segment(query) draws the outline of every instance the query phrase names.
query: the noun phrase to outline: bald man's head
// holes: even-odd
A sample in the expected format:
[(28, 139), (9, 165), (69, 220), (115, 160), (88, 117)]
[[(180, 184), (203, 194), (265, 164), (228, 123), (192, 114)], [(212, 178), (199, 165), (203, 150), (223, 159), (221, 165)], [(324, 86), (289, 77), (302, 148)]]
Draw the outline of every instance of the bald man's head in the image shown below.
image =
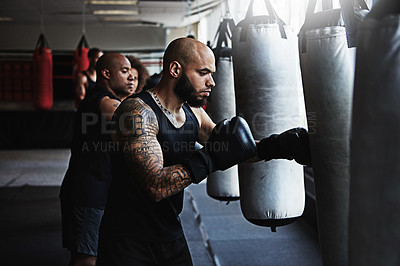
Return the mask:
[(184, 67), (191, 63), (200, 59), (200, 52), (205, 49), (210, 49), (206, 45), (194, 39), (190, 38), (179, 38), (172, 41), (168, 46), (164, 54), (163, 63), (163, 70), (168, 71), (171, 62), (176, 61), (180, 63)]
[(98, 60), (96, 64), (96, 71), (97, 77), (101, 77), (101, 71), (105, 69), (110, 70), (120, 67), (122, 63), (126, 62), (128, 60), (122, 54), (116, 53), (104, 53)]
[(116, 95), (118, 97), (121, 99), (128, 96), (134, 92), (137, 86), (133, 84), (133, 76), (131, 72), (131, 65), (129, 61), (126, 57), (121, 54), (117, 53), (106, 53), (100, 57), (96, 65), (96, 71), (97, 75), (96, 84), (103, 87), (113, 91)]

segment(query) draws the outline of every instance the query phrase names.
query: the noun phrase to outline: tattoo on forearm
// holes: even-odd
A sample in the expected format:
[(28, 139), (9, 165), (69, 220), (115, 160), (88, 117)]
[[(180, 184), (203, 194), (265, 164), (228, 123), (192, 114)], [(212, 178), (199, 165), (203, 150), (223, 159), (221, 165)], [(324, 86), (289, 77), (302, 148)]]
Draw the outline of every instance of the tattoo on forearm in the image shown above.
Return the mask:
[(158, 122), (154, 112), (140, 99), (136, 98), (125, 100), (117, 109), (114, 117), (116, 128), (114, 140), (124, 148), (123, 152), (133, 175), (138, 178), (147, 192), (157, 201), (168, 197), (181, 191), (186, 187), (191, 184), (191, 179), (188, 173), (182, 165), (176, 165), (168, 167), (163, 167), (163, 157), (161, 147), (157, 140)]

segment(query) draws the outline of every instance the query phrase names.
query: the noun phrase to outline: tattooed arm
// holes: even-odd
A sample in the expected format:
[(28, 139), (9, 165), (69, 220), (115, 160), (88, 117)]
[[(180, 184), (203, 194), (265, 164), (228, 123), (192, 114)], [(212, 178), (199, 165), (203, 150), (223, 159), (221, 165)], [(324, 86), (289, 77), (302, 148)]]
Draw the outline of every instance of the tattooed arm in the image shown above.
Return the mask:
[(124, 156), (134, 176), (139, 179), (150, 198), (156, 202), (182, 191), (186, 187), (192, 183), (192, 180), (187, 169), (182, 165), (176, 165), (167, 167), (163, 167), (163, 157), (161, 147), (157, 139), (158, 127), (158, 122), (155, 114), (150, 107), (139, 98), (130, 98), (121, 103), (115, 113), (116, 129), (115, 134), (113, 138), (123, 149)]

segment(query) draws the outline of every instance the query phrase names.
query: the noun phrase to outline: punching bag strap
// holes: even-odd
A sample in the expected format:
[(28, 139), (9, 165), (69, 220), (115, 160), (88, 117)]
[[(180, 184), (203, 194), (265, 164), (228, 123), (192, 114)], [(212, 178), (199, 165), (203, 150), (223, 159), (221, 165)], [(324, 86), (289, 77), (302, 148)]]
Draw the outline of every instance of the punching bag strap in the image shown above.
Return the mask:
[(47, 41), (43, 33), (41, 34), (40, 35), (36, 44), (36, 49), (40, 48), (39, 49), (39, 54), (42, 54), (42, 49), (45, 48), (49, 48), (48, 42)]
[[(245, 21), (242, 28), (240, 38), (240, 42), (246, 41), (247, 37), (247, 31), (252, 21), (251, 22), (253, 15), (253, 6), (254, 0), (251, 0), (246, 14)], [(287, 37), (284, 28), (284, 22), (278, 17), (269, 0), (265, 0), (265, 2), (269, 15), (273, 17), (277, 23), (278, 25), (281, 36), (281, 38), (287, 39)]]
[(307, 7), (305, 22), (300, 30), (299, 36), (300, 34), (301, 36), (301, 53), (305, 53), (306, 51), (306, 46), (307, 40), (305, 34), (306, 30), (305, 29), (308, 24), (307, 21), (312, 15), (314, 12), (317, 0), (310, 0)]
[(213, 40), (213, 42), (212, 47), (219, 36), (221, 30), (221, 26), (223, 22), (223, 20), (219, 25)]
[[(351, 0), (340, 0), (341, 9), (344, 23), (346, 30), (346, 36), (349, 49), (350, 48), (356, 46), (356, 33), (357, 23), (358, 19), (356, 17), (353, 4)], [(316, 0), (310, 0), (308, 5), (305, 22), (302, 27), (300, 31), (299, 36), (301, 36), (301, 53), (306, 53), (306, 44), (307, 40), (305, 34), (306, 30), (308, 26), (309, 19), (314, 12), (316, 4)], [(366, 4), (364, 0), (357, 0), (357, 2), (362, 9), (368, 10), (368, 6)]]
[(225, 43), (225, 46), (229, 46), (228, 43), (226, 36), (227, 37), (230, 39), (231, 39), (231, 35), (228, 29), (229, 28), (231, 32), (233, 31), (235, 27), (235, 22), (234, 24), (233, 18), (230, 17), (229, 13), (227, 13), (226, 18), (225, 16), (219, 25), (214, 38), (212, 46), (214, 46), (214, 45), (217, 39), (217, 48), (222, 46), (222, 43)]
[(221, 48), (224, 43), (225, 47), (229, 47), (228, 38), (231, 39), (231, 35), (228, 29), (228, 27), (231, 31), (233, 30), (235, 26), (232, 18), (224, 18), (222, 22), (220, 24), (216, 35), (215, 37), (216, 39), (218, 34), (218, 38), (216, 46), (213, 50), (215, 55), (216, 65), (218, 62), (218, 60), (221, 55)]
[[(349, 48), (357, 46), (356, 45), (356, 38), (357, 24), (358, 20), (357, 19), (354, 11), (354, 7), (351, 1), (352, 0), (339, 0), (342, 10), (343, 18), (346, 29), (346, 34), (348, 46)], [(367, 5), (365, 1), (363, 0), (357, 0), (358, 3), (362, 9), (364, 9), (369, 10)]]
[[(222, 44), (226, 45), (225, 46), (225, 47), (229, 47), (228, 38), (230, 41), (232, 37), (231, 32), (235, 29), (235, 25), (233, 19), (231, 18), (225, 18), (223, 22), (224, 22), (220, 32), (219, 37), (217, 44), (217, 47), (222, 47)], [(222, 34), (223, 36), (220, 35)]]
[(228, 46), (227, 36), (228, 32), (227, 24), (228, 24), (226, 19), (224, 19), (220, 25), (220, 30), (219, 34), (216, 49), (217, 47), (217, 49), (222, 47), (222, 44), (225, 44), (225, 46)]
[(89, 45), (85, 36), (86, 35), (83, 35), (80, 40), (77, 46), (77, 48), (79, 51), (79, 57), (81, 54), (81, 48), (89, 48)]
[(253, 15), (252, 9), (254, 0), (251, 0), (248, 8), (244, 22), (245, 22), (242, 27), (239, 41), (242, 42), (246, 41), (247, 37), (247, 31), (250, 24), (250, 20)]
[(357, 0), (357, 2), (359, 5), (361, 9), (369, 10), (369, 9), (365, 1), (363, 0)]
[(77, 48), (82, 48), (86, 47), (84, 48), (89, 48), (89, 46), (86, 38), (85, 35), (83, 35), (80, 40), (77, 46)]
[[(317, 0), (310, 0), (308, 4), (307, 10), (306, 13), (306, 18), (309, 18), (314, 12)], [(305, 25), (304, 23), (303, 27)]]
[(270, 15), (272, 15), (276, 20), (278, 24), (279, 29), (281, 34), (281, 38), (286, 39), (287, 39), (287, 37), (284, 28), (284, 23), (278, 16), (269, 0), (265, 0), (265, 3), (268, 11)]
[(226, 37), (225, 33), (227, 30), (227, 24), (225, 19), (223, 19), (218, 28), (215, 38), (218, 36), (217, 43), (215, 49), (213, 49), (214, 53), (216, 66), (217, 66), (219, 57), (220, 57), (221, 53), (221, 47), (223, 42), (226, 43)]
[(344, 22), (346, 30), (346, 36), (347, 40), (348, 48), (355, 47), (356, 45), (356, 17), (354, 13), (354, 9), (351, 0), (339, 0), (342, 11), (343, 17)]

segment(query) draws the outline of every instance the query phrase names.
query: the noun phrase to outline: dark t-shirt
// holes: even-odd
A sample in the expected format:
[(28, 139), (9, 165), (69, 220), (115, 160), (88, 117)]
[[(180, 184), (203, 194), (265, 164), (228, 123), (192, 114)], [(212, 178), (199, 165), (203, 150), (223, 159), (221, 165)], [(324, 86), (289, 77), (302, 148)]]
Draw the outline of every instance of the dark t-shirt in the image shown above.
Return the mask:
[[(108, 200), (103, 218), (101, 231), (105, 234), (123, 235), (149, 241), (159, 242), (175, 240), (182, 236), (183, 232), (179, 216), (182, 210), (183, 204), (183, 191), (159, 202), (154, 202), (146, 195), (142, 186), (129, 168), (123, 157), (122, 151), (112, 155), (112, 171), (113, 179), (109, 191)], [(184, 158), (190, 155), (195, 149), (195, 143), (198, 136), (199, 128), (199, 123), (193, 112), (187, 104), (182, 105), (186, 115), (186, 122), (180, 128), (176, 128), (168, 119), (154, 101), (149, 93), (143, 92), (134, 97), (139, 97), (151, 107), (157, 116), (159, 127), (157, 138), (162, 149), (164, 162), (164, 167), (182, 163)]]
[(104, 209), (106, 201), (108, 187), (111, 180), (111, 165), (109, 152), (116, 149), (116, 145), (111, 139), (111, 122), (106, 120), (99, 108), (100, 101), (107, 96), (112, 99), (120, 100), (105, 88), (96, 85), (87, 95), (80, 105), (76, 114), (69, 166), (61, 186), (60, 198), (77, 205), (102, 209)]

